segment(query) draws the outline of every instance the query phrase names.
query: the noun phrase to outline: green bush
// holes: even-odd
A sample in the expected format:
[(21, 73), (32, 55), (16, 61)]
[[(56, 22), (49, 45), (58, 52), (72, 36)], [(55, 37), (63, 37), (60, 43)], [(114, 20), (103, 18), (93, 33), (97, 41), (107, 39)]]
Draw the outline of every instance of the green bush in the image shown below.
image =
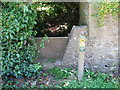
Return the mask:
[(53, 68), (49, 70), (50, 74), (54, 75), (56, 79), (63, 79), (70, 78), (71, 77), (71, 73), (69, 69), (65, 68), (63, 69), (55, 67), (56, 68)]
[[(50, 73), (54, 75), (54, 77), (61, 80), (61, 81), (61, 82), (57, 82), (59, 83), (53, 86), (50, 87), (55, 88), (72, 88), (70, 89), (75, 88), (86, 88), (84, 89), (91, 88), (108, 88), (115, 89), (117, 90), (118, 88), (119, 83), (118, 81), (118, 77), (116, 78), (114, 78), (112, 74), (107, 74), (99, 72), (93, 72), (89, 70), (86, 69), (84, 72), (84, 76), (82, 80), (80, 81), (77, 80), (77, 72), (78, 74), (77, 70), (70, 69), (66, 68), (52, 68), (50, 71)], [(69, 76), (74, 75), (74, 78), (73, 76), (71, 77)], [(64, 81), (62, 81), (63, 80), (64, 78)], [(70, 79), (71, 78), (73, 79)]]
[(3, 79), (6, 79), (11, 76), (14, 77), (18, 78), (25, 77), (30, 77), (35, 75), (39, 73), (39, 71), (38, 70), (42, 67), (38, 64), (33, 64), (33, 61), (36, 56), (37, 50), (37, 45), (34, 44), (33, 36), (36, 35), (36, 32), (32, 30), (35, 24), (36, 24), (35, 20), (36, 18), (35, 5), (31, 3), (10, 2), (8, 3), (1, 3), (3, 4), (2, 11), (2, 32), (1, 30), (2, 36), (2, 72)]

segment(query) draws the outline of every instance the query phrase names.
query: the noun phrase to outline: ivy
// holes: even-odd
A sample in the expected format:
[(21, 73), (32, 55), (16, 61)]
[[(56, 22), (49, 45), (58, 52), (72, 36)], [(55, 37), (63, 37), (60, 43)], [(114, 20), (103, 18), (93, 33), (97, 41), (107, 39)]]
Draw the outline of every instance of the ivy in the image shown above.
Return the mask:
[(29, 77), (33, 76), (40, 73), (39, 72), (39, 71), (41, 67), (39, 64), (34, 64), (33, 61), (35, 59), (37, 51), (37, 45), (35, 45), (33, 36), (36, 35), (36, 32), (32, 30), (35, 24), (36, 24), (35, 20), (37, 15), (35, 9), (36, 6), (35, 5), (31, 3), (13, 2), (5, 3), (4, 1), (2, 9), (2, 28), (1, 32), (2, 36), (2, 72), (3, 79), (7, 79), (7, 77), (11, 77), (10, 76), (18, 78), (25, 77)]
[(95, 6), (94, 4), (95, 8), (96, 10), (97, 8), (97, 13), (93, 15), (96, 17), (97, 17), (99, 25), (104, 25), (104, 23), (103, 23), (106, 17), (109, 15), (116, 17), (117, 17), (119, 9), (118, 5), (119, 7), (118, 3), (119, 5), (119, 2), (112, 2), (105, 1), (101, 2), (96, 2)]
[(41, 48), (45, 48), (45, 42), (48, 38), (48, 35), (47, 37), (46, 33), (42, 40), (42, 43), (40, 45)]

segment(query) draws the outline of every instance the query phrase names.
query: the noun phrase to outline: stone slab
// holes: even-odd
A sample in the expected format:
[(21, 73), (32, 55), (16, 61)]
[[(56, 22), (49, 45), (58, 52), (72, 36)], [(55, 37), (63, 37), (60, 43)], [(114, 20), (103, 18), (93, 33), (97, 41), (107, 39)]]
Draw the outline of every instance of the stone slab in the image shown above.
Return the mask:
[(79, 38), (81, 34), (85, 34), (85, 36), (87, 36), (88, 28), (87, 26), (74, 26), (71, 31), (70, 37), (67, 48), (62, 61), (63, 61), (63, 65), (67, 65), (72, 66), (73, 65), (77, 65), (78, 60), (79, 56)]

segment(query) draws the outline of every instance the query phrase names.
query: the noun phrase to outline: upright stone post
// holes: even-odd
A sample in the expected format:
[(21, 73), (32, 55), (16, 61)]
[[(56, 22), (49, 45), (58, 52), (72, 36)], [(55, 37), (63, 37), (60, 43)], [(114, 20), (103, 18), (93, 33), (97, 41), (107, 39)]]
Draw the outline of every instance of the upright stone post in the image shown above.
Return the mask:
[(86, 39), (85, 36), (81, 35), (79, 41), (79, 52), (78, 65), (78, 80), (82, 80), (82, 79), (84, 72), (84, 64), (85, 50), (85, 43)]

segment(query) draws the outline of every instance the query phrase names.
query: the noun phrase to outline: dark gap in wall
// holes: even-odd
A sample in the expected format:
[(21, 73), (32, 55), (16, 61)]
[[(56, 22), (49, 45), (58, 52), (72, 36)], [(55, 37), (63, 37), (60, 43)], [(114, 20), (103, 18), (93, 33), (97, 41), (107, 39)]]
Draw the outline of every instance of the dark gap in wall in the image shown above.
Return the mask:
[(37, 24), (35, 26), (33, 30), (36, 30), (37, 31), (37, 35), (34, 37), (43, 37), (45, 34), (50, 37), (64, 37), (68, 36), (73, 26), (74, 25), (78, 25), (79, 17), (79, 3), (77, 2), (45, 2), (44, 5), (44, 7), (41, 7), (40, 10), (37, 11), (37, 21), (36, 19)]

